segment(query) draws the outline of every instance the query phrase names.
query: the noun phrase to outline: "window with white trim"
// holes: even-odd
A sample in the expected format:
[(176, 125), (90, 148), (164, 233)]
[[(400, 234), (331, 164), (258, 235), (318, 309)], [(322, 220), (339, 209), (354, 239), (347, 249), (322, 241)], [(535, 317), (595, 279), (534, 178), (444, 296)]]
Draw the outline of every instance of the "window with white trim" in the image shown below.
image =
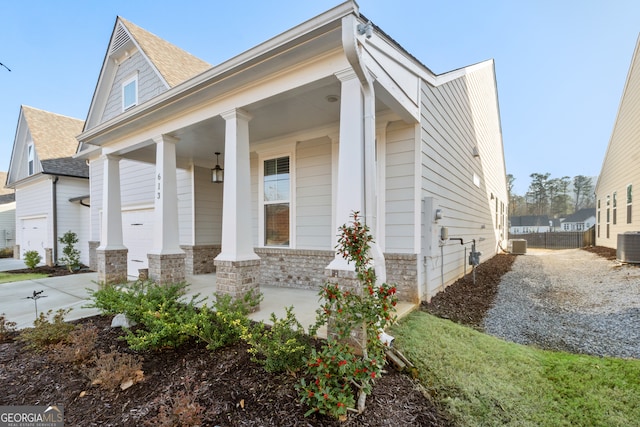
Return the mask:
[(290, 242), (291, 190), (290, 157), (288, 156), (274, 158), (263, 160), (263, 202), (264, 224), (264, 245), (269, 246), (290, 247)]
[(28, 146), (28, 175), (33, 175), (34, 173), (34, 157), (35, 159), (34, 151), (34, 147), (32, 143), (31, 142)]
[(122, 84), (122, 110), (125, 111), (130, 108), (136, 106), (138, 103), (138, 78), (137, 74), (125, 80)]

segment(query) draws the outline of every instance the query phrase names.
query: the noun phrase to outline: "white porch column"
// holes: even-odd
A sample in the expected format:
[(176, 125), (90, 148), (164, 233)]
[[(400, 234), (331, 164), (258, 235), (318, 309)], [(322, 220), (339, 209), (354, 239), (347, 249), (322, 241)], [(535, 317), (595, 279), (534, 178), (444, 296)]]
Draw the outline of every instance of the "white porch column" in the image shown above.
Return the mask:
[(96, 261), (98, 273), (98, 281), (103, 284), (124, 283), (127, 279), (127, 255), (128, 251), (123, 242), (121, 207), (121, 193), (120, 182), (119, 157), (112, 155), (103, 155), (103, 179), (101, 239), (100, 244), (96, 250)]
[[(341, 80), (341, 91), (340, 120), (337, 188), (335, 213), (336, 225), (339, 227), (350, 222), (352, 212), (357, 211), (363, 215), (364, 203), (364, 112), (363, 97), (360, 82), (355, 73), (350, 70), (335, 75)], [(339, 254), (334, 259), (327, 268), (331, 270), (354, 270), (354, 266), (350, 266)]]
[(225, 165), (223, 189), (223, 204), (221, 253), (216, 257), (216, 261), (234, 261), (257, 260), (260, 258), (254, 253), (251, 220), (251, 193), (249, 143), (249, 129), (248, 124), (251, 118), (250, 114), (238, 109), (233, 109), (220, 115), (226, 120), (224, 163)]
[[(252, 234), (250, 164), (249, 137), (249, 130), (248, 123), (251, 118), (249, 114), (241, 110), (235, 109), (220, 115), (226, 120), (225, 143), (225, 171), (223, 191), (223, 206), (221, 252), (215, 259), (216, 273), (216, 289), (218, 293), (230, 295), (233, 299), (240, 299), (251, 293), (255, 295), (259, 293), (260, 259), (254, 251)], [(258, 306), (246, 308), (257, 310)]]
[(179, 245), (179, 232), (177, 188), (176, 147), (177, 139), (166, 135), (162, 135), (153, 139), (156, 144), (156, 170), (154, 194), (155, 203), (154, 210), (154, 224), (153, 249), (148, 253), (149, 265), (148, 277), (157, 283), (176, 283), (184, 280), (186, 273), (185, 261), (186, 255)]
[(153, 139), (156, 144), (156, 170), (154, 196), (155, 203), (154, 216), (154, 244), (151, 253), (160, 255), (167, 254), (180, 254), (184, 253), (179, 245), (178, 200), (177, 194), (176, 159), (176, 147), (177, 139), (166, 135), (162, 135)]
[(102, 215), (101, 234), (100, 246), (96, 249), (103, 250), (115, 250), (126, 249), (123, 242), (121, 203), (120, 174), (119, 165), (120, 157), (113, 155), (102, 155), (103, 165)]

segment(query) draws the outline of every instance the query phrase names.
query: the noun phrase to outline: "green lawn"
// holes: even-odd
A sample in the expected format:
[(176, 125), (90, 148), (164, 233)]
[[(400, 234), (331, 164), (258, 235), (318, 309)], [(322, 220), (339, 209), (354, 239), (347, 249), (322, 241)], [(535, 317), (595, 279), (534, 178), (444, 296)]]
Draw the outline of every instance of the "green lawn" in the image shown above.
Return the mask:
[(415, 312), (396, 325), (390, 333), (396, 338), (395, 344), (417, 367), (420, 381), (436, 402), (454, 417), (459, 426), (640, 426), (640, 360), (628, 360), (594, 357), (547, 351), (506, 342), (471, 329), (421, 312)]
[(0, 284), (5, 283), (21, 281), (26, 280), (38, 279), (48, 277), (48, 274), (30, 273), (13, 274), (4, 272), (0, 272)]

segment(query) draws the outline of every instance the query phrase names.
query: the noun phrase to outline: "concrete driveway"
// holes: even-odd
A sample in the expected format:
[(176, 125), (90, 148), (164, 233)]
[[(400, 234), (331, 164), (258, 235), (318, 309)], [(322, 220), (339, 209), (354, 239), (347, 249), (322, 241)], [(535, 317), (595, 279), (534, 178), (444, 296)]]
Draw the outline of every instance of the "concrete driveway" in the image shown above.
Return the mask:
[[(29, 298), (35, 292), (43, 291), (37, 302), (38, 312), (46, 312), (51, 309), (55, 312), (59, 309), (73, 309), (64, 319), (73, 320), (98, 314), (98, 309), (81, 308), (87, 304), (89, 296), (87, 288), (97, 290), (97, 273), (81, 273), (73, 275), (15, 282), (0, 284), (0, 313), (4, 313), (7, 320), (17, 323), (18, 329), (32, 326), (36, 316), (34, 300)], [(0, 262), (0, 271), (6, 271), (25, 268), (24, 261), (4, 258)]]

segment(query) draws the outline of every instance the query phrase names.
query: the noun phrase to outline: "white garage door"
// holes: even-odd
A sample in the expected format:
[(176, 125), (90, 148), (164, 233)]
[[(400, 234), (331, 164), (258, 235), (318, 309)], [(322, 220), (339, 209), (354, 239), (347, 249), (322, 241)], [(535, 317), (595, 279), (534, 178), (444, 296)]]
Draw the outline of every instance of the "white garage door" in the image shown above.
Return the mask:
[(137, 269), (148, 268), (148, 260), (147, 255), (153, 246), (153, 209), (144, 209), (142, 210), (123, 211), (122, 215), (123, 237), (123, 243), (128, 249), (128, 275), (137, 277), (139, 273)]
[(25, 252), (34, 250), (38, 252), (42, 258), (43, 263), (45, 260), (45, 248), (47, 237), (47, 218), (45, 217), (22, 219), (22, 240), (20, 243), (21, 258), (23, 258)]

